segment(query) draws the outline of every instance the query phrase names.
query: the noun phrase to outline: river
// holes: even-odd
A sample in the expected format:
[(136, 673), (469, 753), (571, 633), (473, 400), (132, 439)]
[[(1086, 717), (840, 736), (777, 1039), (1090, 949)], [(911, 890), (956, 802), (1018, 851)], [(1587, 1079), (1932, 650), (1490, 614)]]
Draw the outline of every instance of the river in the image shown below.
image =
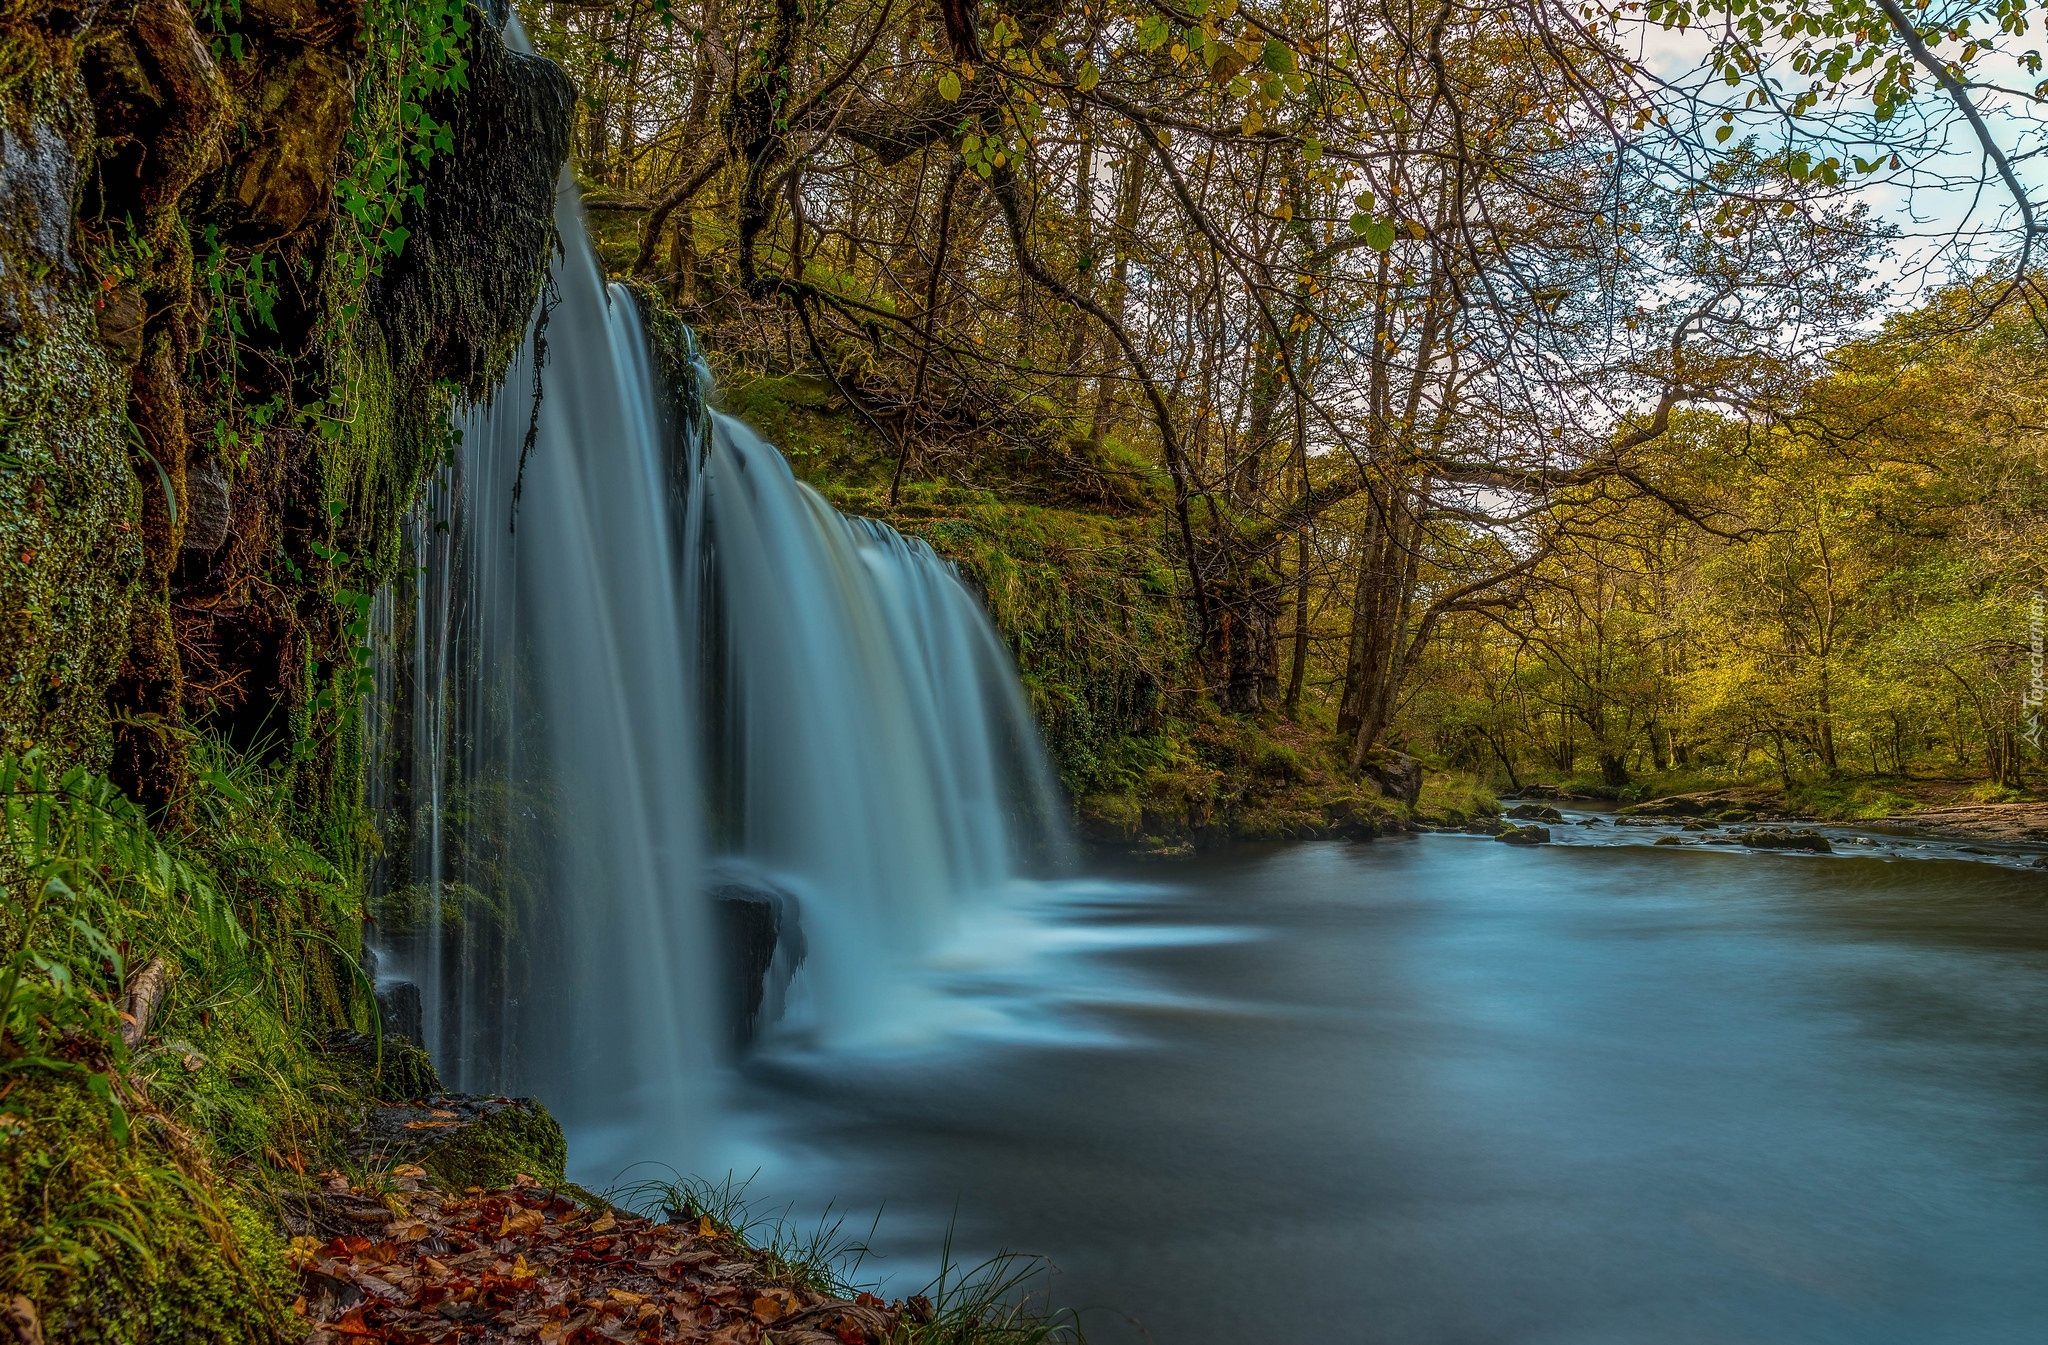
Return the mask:
[(733, 1099), (725, 1154), (759, 1213), (814, 1225), (816, 1193), (831, 1193), (844, 1231), (873, 1247), (856, 1275), (902, 1295), (918, 1289), (949, 1226), (958, 1259), (1001, 1247), (1049, 1257), (1052, 1299), (1082, 1312), (1091, 1341), (1202, 1345), (1295, 1342), (1983, 1342), (2039, 1342), (2048, 1301), (2048, 877), (1981, 864), (1613, 846), (1510, 847), (1466, 836), (1252, 848), (1178, 865), (1125, 866), (1031, 892), (1018, 916), (954, 955), (933, 991), (931, 1038), (827, 1055), (790, 1042), (755, 1054)]

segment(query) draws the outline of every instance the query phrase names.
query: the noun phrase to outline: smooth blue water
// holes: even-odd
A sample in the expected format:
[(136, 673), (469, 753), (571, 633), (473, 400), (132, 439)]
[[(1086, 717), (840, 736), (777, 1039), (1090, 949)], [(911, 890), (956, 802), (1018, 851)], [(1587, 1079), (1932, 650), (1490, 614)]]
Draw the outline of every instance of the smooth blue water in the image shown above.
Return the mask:
[(727, 1156), (761, 1207), (806, 1222), (827, 1193), (857, 1233), (885, 1206), (863, 1274), (914, 1291), (949, 1221), (964, 1255), (1002, 1247), (1050, 1256), (1057, 1301), (1085, 1308), (1091, 1340), (1213, 1345), (1229, 1342), (1704, 1342), (2015, 1343), (2048, 1340), (2048, 876), (1961, 862), (1830, 858), (1639, 846), (1517, 849), (1473, 837), (1426, 837), (1252, 851), (1031, 890), (1017, 919), (934, 974), (946, 1013), (929, 1040), (887, 1052), (764, 1051), (747, 1068), (727, 1126)]

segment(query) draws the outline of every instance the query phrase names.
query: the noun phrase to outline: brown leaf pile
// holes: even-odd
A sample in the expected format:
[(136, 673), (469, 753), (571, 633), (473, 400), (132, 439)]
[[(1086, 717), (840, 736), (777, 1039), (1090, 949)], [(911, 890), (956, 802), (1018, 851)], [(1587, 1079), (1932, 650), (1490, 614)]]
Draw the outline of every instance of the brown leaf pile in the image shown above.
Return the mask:
[(663, 1224), (609, 1209), (594, 1211), (536, 1183), (451, 1196), (422, 1186), (423, 1169), (402, 1166), (391, 1173), (393, 1191), (354, 1187), (338, 1173), (326, 1177), (326, 1202), (337, 1226), (364, 1228), (323, 1242), (304, 1236), (292, 1244), (304, 1285), (296, 1310), (313, 1320), (307, 1345), (353, 1345), (366, 1341), (445, 1345), (531, 1340), (546, 1345), (596, 1345), (600, 1342), (691, 1342), (700, 1345), (864, 1345), (889, 1339), (901, 1321), (927, 1315), (923, 1302), (890, 1305), (867, 1293), (846, 1301), (770, 1275), (755, 1254), (702, 1219), (693, 1227)]

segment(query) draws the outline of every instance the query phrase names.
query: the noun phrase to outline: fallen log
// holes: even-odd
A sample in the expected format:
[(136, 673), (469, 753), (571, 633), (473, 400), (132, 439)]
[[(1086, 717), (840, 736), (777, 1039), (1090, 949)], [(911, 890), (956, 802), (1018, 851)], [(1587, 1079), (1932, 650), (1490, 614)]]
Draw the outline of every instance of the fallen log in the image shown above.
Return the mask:
[(138, 1047), (146, 1035), (152, 1018), (176, 973), (175, 967), (159, 957), (152, 958), (131, 981), (124, 994), (120, 1014), (122, 1040), (131, 1051)]

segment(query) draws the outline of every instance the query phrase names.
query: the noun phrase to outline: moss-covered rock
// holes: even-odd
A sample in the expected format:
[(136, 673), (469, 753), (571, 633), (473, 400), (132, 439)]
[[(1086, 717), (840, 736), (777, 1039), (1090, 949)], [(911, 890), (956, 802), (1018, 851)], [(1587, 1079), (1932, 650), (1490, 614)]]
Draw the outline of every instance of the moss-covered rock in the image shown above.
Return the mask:
[(438, 1184), (453, 1189), (506, 1187), (520, 1174), (550, 1184), (562, 1182), (567, 1148), (560, 1126), (537, 1100), (439, 1094), (410, 1105), (380, 1105), (371, 1112), (359, 1140), (379, 1163), (412, 1162), (426, 1169)]
[(138, 486), (128, 466), (123, 379), (102, 348), (88, 307), (68, 301), (30, 332), (0, 342), (0, 748), (43, 745), (63, 756), (104, 768), (112, 747), (105, 695), (128, 643), (130, 604), (142, 563)]
[[(426, 1054), (391, 1041), (380, 1069), (320, 1048), (330, 1030), (370, 1025), (359, 965), (364, 827), (353, 698), (362, 596), (397, 564), (401, 520), (447, 444), (446, 412), (460, 392), (486, 392), (519, 342), (548, 263), (554, 184), (566, 155), (568, 86), (548, 64), (510, 52), (478, 12), (464, 41), (470, 71), (436, 93), (430, 124), (455, 134), (406, 210), (412, 244), (379, 280), (333, 197), (338, 178), (371, 179), (376, 148), (360, 120), (397, 109), (392, 34), (363, 31), (353, 0), (245, 0), (242, 5), (0, 3), (0, 752), (38, 745), (53, 781), (81, 764), (151, 810), (156, 835), (85, 869), (76, 911), (133, 961), (160, 956), (182, 971), (133, 1053), (67, 1028), (53, 1048), (18, 1013), (0, 1029), (0, 1241), (0, 1305), (27, 1298), (48, 1341), (259, 1341), (299, 1335), (280, 1231), (314, 1172), (348, 1160), (347, 1134), (387, 1100), (439, 1094)], [(447, 1180), (500, 1185), (514, 1172), (560, 1174), (562, 1133), (537, 1105), (492, 1103), (455, 1137), (426, 1130)], [(22, 916), (40, 856), (11, 832), (0, 849), (0, 935), (52, 955), (110, 1032), (121, 971), (63, 922)], [(56, 1068), (21, 1061), (71, 1051)], [(89, 1079), (127, 1102), (110, 1110)]]
[(448, 129), (453, 148), (434, 156), (426, 170), (421, 208), (409, 215), (406, 250), (389, 262), (373, 287), (369, 308), (388, 344), (393, 367), (408, 384), (451, 382), (472, 398), (488, 394), (515, 352), (541, 287), (554, 234), (556, 182), (568, 157), (573, 87), (560, 69), (543, 59), (509, 50), (496, 27), (477, 10), (465, 44), (468, 72), (465, 88), (442, 95), (427, 110)]

